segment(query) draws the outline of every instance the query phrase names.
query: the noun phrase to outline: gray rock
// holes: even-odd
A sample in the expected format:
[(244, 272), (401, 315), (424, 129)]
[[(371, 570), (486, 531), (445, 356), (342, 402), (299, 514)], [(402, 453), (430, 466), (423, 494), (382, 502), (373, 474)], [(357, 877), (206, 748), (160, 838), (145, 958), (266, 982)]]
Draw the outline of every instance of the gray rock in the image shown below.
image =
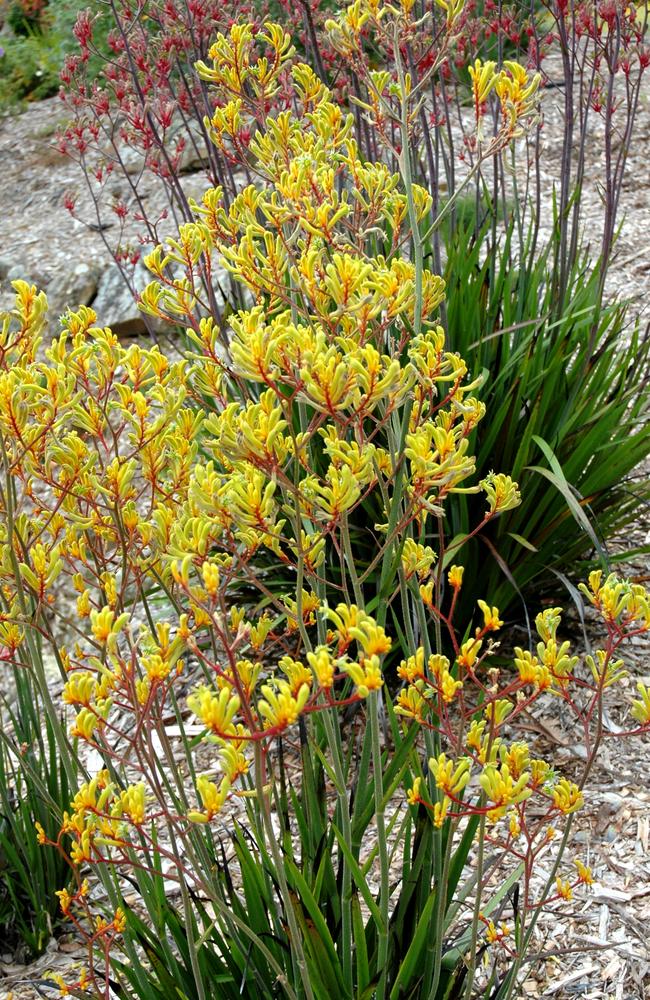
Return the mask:
[(7, 278), (10, 271), (16, 266), (20, 266), (18, 261), (14, 258), (6, 256), (0, 256), (0, 280)]
[(119, 154), (127, 174), (132, 175), (140, 174), (143, 170), (145, 165), (145, 156), (141, 151), (123, 142), (119, 148)]
[(177, 132), (183, 132), (186, 144), (181, 154), (178, 170), (179, 174), (193, 173), (205, 170), (209, 162), (208, 152), (206, 148), (206, 138), (197, 122), (193, 121), (177, 128)]
[[(117, 265), (112, 263), (104, 272), (99, 281), (97, 293), (94, 299), (89, 303), (97, 314), (99, 324), (110, 327), (117, 336), (127, 337), (140, 335), (147, 331), (147, 324), (145, 316), (138, 308), (131, 290), (127, 285)], [(151, 275), (140, 261), (135, 269), (134, 282), (137, 291), (141, 291), (151, 279)]]
[(45, 285), (47, 279), (45, 275), (22, 262), (16, 260), (9, 262), (10, 266), (6, 270), (4, 275), (0, 275), (9, 283), (16, 280), (23, 280), (42, 289)]
[(76, 309), (82, 305), (88, 305), (96, 295), (103, 268), (98, 262), (79, 262), (72, 269), (60, 274), (51, 281), (46, 289), (51, 316), (57, 318), (68, 309)]
[(199, 156), (192, 144), (188, 142), (180, 157), (178, 169), (178, 174), (190, 174), (204, 171), (208, 166), (208, 158), (207, 153), (203, 155), (199, 146)]

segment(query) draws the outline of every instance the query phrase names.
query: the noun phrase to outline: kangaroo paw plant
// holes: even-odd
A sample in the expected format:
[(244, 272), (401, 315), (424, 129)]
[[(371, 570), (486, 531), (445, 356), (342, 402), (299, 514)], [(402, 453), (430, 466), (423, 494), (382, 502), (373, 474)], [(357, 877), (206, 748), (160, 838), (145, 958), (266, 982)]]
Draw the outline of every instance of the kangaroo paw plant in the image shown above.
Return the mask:
[[(61, 907), (88, 945), (88, 965), (61, 991), (100, 997), (295, 998), (510, 997), (515, 993), (540, 913), (592, 880), (587, 866), (564, 855), (604, 731), (603, 697), (626, 673), (617, 652), (624, 639), (650, 628), (650, 605), (643, 587), (594, 573), (585, 591), (604, 621), (604, 647), (583, 663), (562, 639), (560, 610), (548, 608), (537, 617), (538, 643), (515, 651), (512, 665), (494, 665), (500, 611), (477, 593), (473, 620), (458, 621), (458, 594), (473, 587), (462, 567), (462, 539), (448, 537), (444, 507), (453, 493), (482, 490), (485, 510), (474, 531), (519, 503), (518, 485), (501, 472), (473, 485), (469, 437), (485, 411), (462, 357), (448, 351), (437, 316), (445, 283), (423, 266), (421, 223), (431, 210), (430, 194), (412, 182), (408, 155), (401, 156), (401, 176), (361, 159), (347, 118), (307, 65), (291, 63), (296, 105), (252, 129), (245, 151), (253, 180), (227, 205), (219, 188), (208, 190), (188, 223), (147, 258), (154, 280), (142, 295), (142, 308), (187, 327), (189, 354), (175, 362), (156, 347), (123, 346), (87, 307), (63, 315), (61, 334), (42, 355), (37, 350), (46, 307), (43, 295), (16, 281), (17, 305), (2, 329), (0, 391), (2, 458), (2, 641), (8, 658), (29, 667), (36, 638), (56, 656), (68, 721), (59, 741), (78, 788), (56, 839), (39, 830), (44, 850), (56, 849), (70, 861), (77, 881), (60, 892)], [(257, 38), (246, 25), (218, 38), (200, 74), (217, 88), (220, 100), (208, 127), (222, 150), (237, 144), (271, 99), (291, 56), (290, 40), (272, 23)], [(543, 698), (559, 699), (574, 718), (586, 753), (575, 773), (559, 776), (522, 738), (518, 723)], [(211, 314), (205, 285), (221, 260), (242, 286), (250, 307), (231, 316), (227, 337)], [(510, 69), (493, 84), (505, 102), (499, 143), (526, 126), (532, 92), (524, 71)], [(420, 97), (401, 69), (398, 83), (404, 151)], [(641, 687), (626, 733), (648, 731), (649, 694)], [(368, 4), (399, 26), (413, 5)], [(377, 81), (377, 102), (389, 81)]]

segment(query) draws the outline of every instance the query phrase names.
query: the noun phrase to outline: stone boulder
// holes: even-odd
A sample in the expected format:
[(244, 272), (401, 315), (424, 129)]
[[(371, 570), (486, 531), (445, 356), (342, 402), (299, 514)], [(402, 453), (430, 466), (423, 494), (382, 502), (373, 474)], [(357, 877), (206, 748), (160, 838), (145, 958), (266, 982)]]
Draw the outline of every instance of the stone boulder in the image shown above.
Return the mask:
[(47, 294), (51, 317), (57, 318), (68, 309), (76, 310), (79, 306), (91, 303), (97, 294), (98, 286), (103, 270), (102, 265), (95, 261), (77, 263), (57, 275), (46, 287)]
[[(110, 327), (118, 337), (135, 337), (148, 332), (151, 320), (140, 311), (135, 301), (131, 290), (127, 285), (117, 264), (113, 263), (105, 269), (99, 280), (96, 295), (89, 303), (97, 314), (99, 324)], [(133, 280), (136, 291), (140, 292), (153, 279), (141, 260), (136, 266)]]

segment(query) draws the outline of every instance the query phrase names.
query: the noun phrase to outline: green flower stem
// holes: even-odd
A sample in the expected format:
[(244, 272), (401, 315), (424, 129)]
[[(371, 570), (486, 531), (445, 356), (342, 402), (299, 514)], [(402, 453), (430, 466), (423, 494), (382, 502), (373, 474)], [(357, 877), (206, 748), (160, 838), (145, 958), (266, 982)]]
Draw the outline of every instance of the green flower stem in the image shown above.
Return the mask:
[(300, 979), (302, 983), (306, 1000), (316, 1000), (312, 989), (300, 932), (286, 878), (283, 859), (277, 841), (271, 818), (269, 795), (265, 789), (265, 776), (266, 770), (263, 752), (260, 742), (256, 740), (254, 751), (255, 783), (258, 803), (262, 814), (263, 826), (270, 851), (273, 858), (278, 886), (283, 901), (289, 929), (291, 951), (295, 958)]
[(380, 873), (379, 907), (382, 919), (382, 925), (378, 932), (377, 966), (380, 976), (376, 992), (376, 1000), (384, 1000), (386, 993), (386, 979), (388, 952), (390, 873), (390, 866), (386, 835), (384, 798), (379, 719), (380, 701), (379, 692), (371, 692), (369, 699), (369, 711), (371, 732), (375, 813)]
[(347, 515), (343, 513), (341, 521), (341, 535), (345, 557), (346, 565), (350, 578), (356, 603), (361, 610), (364, 606), (364, 599), (356, 569), (356, 565), (350, 537)]
[[(484, 863), (486, 817), (484, 813), (480, 819), (478, 835), (478, 850), (476, 876), (476, 887), (471, 928), (471, 936), (469, 948), (469, 962), (467, 968), (467, 976), (465, 994), (465, 1000), (471, 1000), (472, 991), (476, 972), (476, 956), (478, 940), (479, 917), (481, 912), (482, 892), (482, 882)], [(484, 805), (486, 795), (482, 793), (480, 800), (480, 806)]]
[[(190, 963), (197, 992), (197, 1000), (206, 1000), (203, 975), (198, 960), (194, 921), (194, 906), (188, 888), (182, 865), (178, 866), (178, 876), (184, 915), (184, 923), (188, 941), (188, 950)], [(178, 857), (180, 857), (173, 828), (170, 823), (169, 831), (173, 853)]]
[[(342, 831), (348, 849), (353, 852), (352, 831), (346, 780), (344, 769), (340, 734), (336, 721), (336, 709), (322, 713), (327, 738), (331, 753), (336, 782), (337, 799), (341, 815)], [(342, 862), (341, 930), (342, 966), (344, 980), (352, 996), (353, 980), (352, 915), (352, 873), (348, 862), (344, 856)]]
[(394, 45), (394, 55), (400, 91), (401, 103), (401, 114), (400, 125), (402, 150), (399, 158), (400, 170), (405, 188), (412, 239), (413, 260), (415, 267), (415, 293), (413, 335), (416, 336), (420, 333), (422, 320), (423, 252), (423, 246), (413, 192), (413, 181), (410, 157), (408, 118), (409, 96), (407, 92), (406, 82), (400, 50), (397, 28)]
[[(390, 444), (392, 459), (395, 465), (395, 474), (392, 499), (390, 503), (388, 524), (386, 534), (387, 539), (392, 539), (395, 535), (400, 513), (401, 503), (404, 485), (404, 450), (413, 404), (413, 398), (408, 398), (405, 405), (400, 430), (399, 440), (396, 446), (391, 433), (390, 438)], [(391, 577), (391, 568), (394, 552), (394, 547), (393, 543), (387, 543), (384, 549), (382, 557), (382, 565), (378, 593), (381, 598)], [(376, 622), (382, 626), (386, 623), (387, 604), (386, 600), (380, 600), (376, 612)]]
[(437, 848), (434, 860), (436, 868), (436, 899), (434, 919), (433, 948), (433, 967), (429, 1000), (435, 1000), (440, 980), (442, 965), (445, 919), (447, 907), (447, 890), (454, 831), (453, 825), (451, 825), (447, 839), (441, 867), (440, 861), (441, 831), (437, 831), (434, 840)]

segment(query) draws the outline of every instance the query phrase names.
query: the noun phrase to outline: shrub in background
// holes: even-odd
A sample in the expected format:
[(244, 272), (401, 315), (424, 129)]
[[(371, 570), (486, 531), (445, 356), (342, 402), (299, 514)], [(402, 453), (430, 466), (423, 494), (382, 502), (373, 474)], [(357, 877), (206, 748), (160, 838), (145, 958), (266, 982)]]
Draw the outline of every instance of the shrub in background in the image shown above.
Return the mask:
[[(118, 990), (120, 996), (287, 997), (512, 996), (543, 905), (567, 898), (592, 876), (579, 859), (569, 874), (563, 852), (603, 735), (603, 691), (622, 678), (621, 641), (650, 627), (648, 596), (642, 587), (593, 573), (584, 592), (604, 618), (604, 648), (581, 664), (561, 639), (558, 608), (539, 614), (536, 650), (517, 649), (513, 670), (491, 667), (492, 636), (501, 626), (498, 609), (480, 599), (473, 620), (458, 617), (459, 595), (474, 584), (463, 574), (461, 546), (449, 538), (445, 516), (451, 494), (476, 488), (469, 439), (484, 411), (462, 358), (447, 350), (436, 316), (444, 292), (442, 280), (424, 267), (422, 236), (431, 198), (413, 180), (408, 154), (401, 155), (402, 182), (384, 166), (360, 160), (352, 125), (307, 65), (290, 69), (298, 98), (294, 111), (271, 116), (250, 140), (257, 180), (228, 205), (221, 190), (209, 189), (189, 222), (147, 260), (156, 278), (142, 299), (150, 313), (179, 317), (192, 330), (193, 362), (170, 363), (157, 348), (123, 347), (87, 307), (64, 315), (61, 336), (35, 361), (44, 297), (17, 282), (17, 330), (7, 319), (3, 334), (18, 356), (1, 377), (0, 429), (14, 505), (1, 511), (6, 531), (2, 564), (9, 657), (30, 660), (26, 640), (36, 626), (51, 646), (65, 676), (64, 701), (75, 709), (70, 736), (100, 756), (104, 766), (78, 789), (56, 841), (42, 833), (76, 868), (76, 886), (60, 895), (61, 908), (87, 937), (91, 962), (72, 989)], [(253, 27), (237, 26), (218, 38), (201, 75), (231, 93), (211, 119), (211, 132), (223, 151), (272, 96), (291, 55), (289, 38), (270, 23), (262, 39), (272, 58), (255, 58)], [(518, 738), (517, 718), (546, 692), (561, 698), (585, 737), (585, 763), (573, 780), (557, 775)], [(225, 342), (201, 295), (213, 254), (223, 258), (255, 303), (231, 318), (232, 336)], [(508, 143), (534, 110), (534, 87), (514, 67), (493, 81), (506, 109), (498, 142)], [(520, 503), (516, 483), (493, 473), (482, 482), (484, 526)], [(48, 622), (66, 613), (56, 596), (66, 581), (78, 595), (74, 639), (63, 644)], [(404, 151), (419, 98), (398, 61)], [(626, 732), (648, 731), (650, 694), (640, 685)], [(109, 899), (102, 915), (84, 878), (89, 869), (102, 880)], [(553, 850), (549, 877), (539, 889), (532, 878), (536, 858)], [(399, 32), (416, 30), (406, 6), (385, 13)], [(219, 817), (234, 830), (229, 842), (219, 840)], [(129, 902), (135, 886), (147, 912)]]
[(26, 0), (22, 2), (17, 0), (9, 5), (6, 21), (9, 26), (16, 35), (26, 35), (41, 30), (44, 11), (48, 4), (37, 0)]
[[(25, 100), (36, 101), (55, 95), (59, 89), (61, 67), (67, 55), (74, 51), (78, 43), (74, 34), (75, 23), (83, 5), (79, 0), (68, 3), (61, 0), (52, 0), (47, 4), (30, 5), (14, 4), (7, 19), (7, 27), (0, 34), (0, 110), (13, 111), (20, 109)], [(102, 33), (99, 29), (96, 34), (96, 54), (90, 61), (88, 73), (97, 73), (105, 61), (107, 50)]]

